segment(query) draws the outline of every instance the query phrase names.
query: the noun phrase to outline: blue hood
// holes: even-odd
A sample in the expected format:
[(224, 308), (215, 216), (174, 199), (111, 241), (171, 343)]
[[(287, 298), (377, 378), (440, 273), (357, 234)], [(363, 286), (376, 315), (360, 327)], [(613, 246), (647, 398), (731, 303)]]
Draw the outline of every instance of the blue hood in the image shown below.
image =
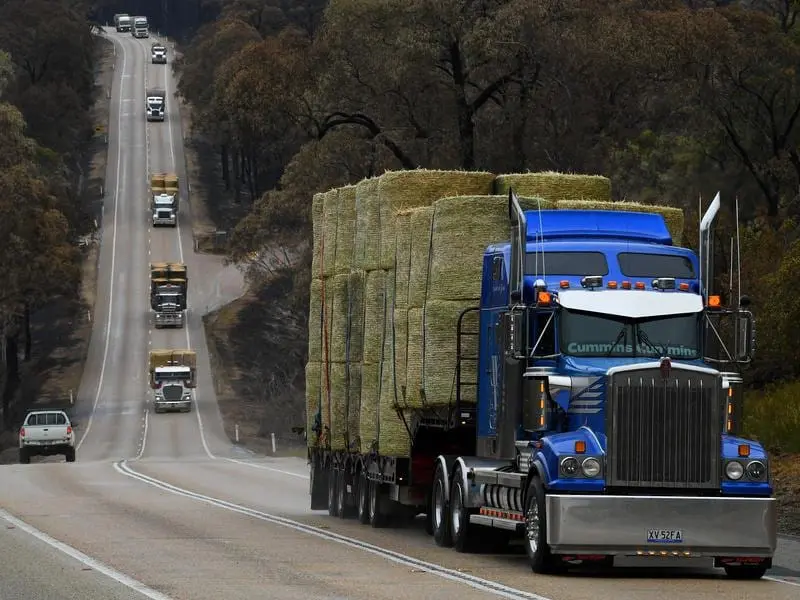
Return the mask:
[[(641, 357), (631, 358), (621, 358), (617, 357), (601, 358), (595, 358), (562, 356), (559, 360), (558, 371), (562, 374), (572, 376), (596, 376), (605, 375), (611, 368), (624, 365), (637, 364), (636, 363), (657, 361), (657, 358), (645, 358)], [(672, 361), (675, 363), (680, 363), (709, 368), (703, 361), (698, 359), (691, 361)]]

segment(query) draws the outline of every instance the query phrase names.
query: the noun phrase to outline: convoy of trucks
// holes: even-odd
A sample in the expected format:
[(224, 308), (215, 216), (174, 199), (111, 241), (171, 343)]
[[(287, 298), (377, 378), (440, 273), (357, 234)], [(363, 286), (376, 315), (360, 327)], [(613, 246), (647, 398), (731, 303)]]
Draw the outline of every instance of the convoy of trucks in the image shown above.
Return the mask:
[(150, 204), (150, 208), (153, 226), (169, 226), (176, 227), (178, 215), (180, 200), (179, 180), (177, 175), (173, 173), (158, 173), (151, 175)]
[(155, 262), (150, 264), (150, 300), (151, 308), (154, 312), (154, 328), (174, 327), (183, 328), (185, 320), (184, 316), (187, 307), (188, 278), (186, 265), (182, 263)]
[(131, 16), (124, 14), (115, 14), (114, 17), (114, 21), (115, 27), (117, 32), (130, 32), (132, 27), (133, 22)]
[(149, 38), (149, 25), (147, 17), (143, 16), (134, 16), (133, 19), (131, 32), (133, 37), (138, 38)]
[(150, 386), (153, 391), (153, 404), (155, 413), (159, 413), (171, 411), (190, 412), (194, 401), (193, 390), (196, 386), (196, 353), (190, 350), (172, 350), (152, 350), (149, 354), (149, 378)]
[(147, 121), (165, 121), (165, 114), (166, 92), (162, 89), (154, 89), (146, 89), (146, 117)]
[[(360, 449), (330, 446), (333, 423), (326, 424), (323, 407), (331, 412), (334, 394), (349, 398), (345, 386), (338, 390), (323, 366), (320, 411), (309, 415), (310, 508), (380, 527), (393, 515), (427, 514), (427, 529), (439, 546), (453, 546), (459, 552), (492, 547), (516, 537), (524, 542), (532, 570), (543, 574), (586, 563), (613, 564), (614, 557), (707, 557), (733, 578), (757, 579), (770, 567), (777, 543), (776, 508), (767, 453), (760, 443), (739, 436), (743, 388), (739, 370), (750, 361), (754, 346), (754, 324), (747, 296), (734, 297), (735, 306), (727, 309), (713, 292), (712, 224), (721, 204), (718, 194), (700, 223), (700, 253), (676, 246), (662, 215), (610, 210), (523, 210), (515, 192), (507, 190), (509, 239), (484, 239), (479, 302), (453, 320), (452, 402), (447, 406), (413, 408), (390, 408), (403, 419), (399, 429), (410, 438), (408, 454), (390, 454), (362, 437)], [(317, 314), (335, 332), (349, 331), (335, 320), (347, 314), (347, 300), (339, 311), (335, 294), (332, 309)], [(361, 389), (360, 411), (372, 401)], [(334, 343), (343, 333), (333, 333), (322, 344)], [(477, 338), (476, 354), (466, 351)], [(724, 332), (734, 332), (731, 348)], [(391, 362), (391, 345), (382, 350)], [(387, 321), (392, 310), (387, 291)], [(366, 362), (361, 385), (366, 386)]]

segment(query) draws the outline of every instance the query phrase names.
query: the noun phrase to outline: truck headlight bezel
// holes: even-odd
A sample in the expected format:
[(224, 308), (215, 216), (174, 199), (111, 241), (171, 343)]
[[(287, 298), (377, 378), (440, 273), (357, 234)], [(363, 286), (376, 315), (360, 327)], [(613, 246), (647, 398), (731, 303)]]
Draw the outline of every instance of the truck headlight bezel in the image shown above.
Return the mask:
[(563, 476), (572, 478), (580, 475), (581, 472), (579, 460), (573, 456), (565, 456), (560, 459), (559, 464), (559, 471)]
[[(768, 474), (768, 468), (766, 463), (767, 462), (755, 459), (748, 462), (745, 468), (745, 472), (749, 480), (757, 482), (762, 482), (767, 480)], [(753, 469), (761, 469), (760, 475), (753, 473)]]
[(725, 474), (728, 479), (732, 481), (741, 481), (744, 476), (745, 472), (745, 467), (740, 461), (736, 460), (731, 460), (726, 463), (725, 468)]
[[(594, 478), (599, 476), (602, 471), (602, 467), (599, 460), (594, 457), (587, 457), (581, 464), (581, 470), (584, 476), (588, 478)], [(590, 469), (596, 472), (589, 472)]]

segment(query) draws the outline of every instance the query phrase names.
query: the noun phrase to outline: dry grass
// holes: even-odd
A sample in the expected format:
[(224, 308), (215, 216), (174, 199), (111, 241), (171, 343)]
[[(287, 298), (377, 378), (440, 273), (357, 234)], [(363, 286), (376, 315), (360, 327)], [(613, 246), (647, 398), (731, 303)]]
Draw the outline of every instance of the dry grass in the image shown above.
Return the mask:
[(250, 293), (204, 317), (205, 327), (218, 403), (227, 435), (235, 440), (235, 425), (239, 424), (239, 444), (257, 452), (272, 454), (270, 434), (275, 433), (279, 454), (294, 455), (305, 447), (304, 438), (292, 432), (293, 428), (305, 426), (304, 399), (307, 327), (306, 316), (290, 310), (291, 281), (288, 276), (279, 278), (256, 293)]
[(800, 535), (800, 454), (786, 454), (772, 457), (771, 463), (778, 501), (779, 516), (778, 521), (779, 530), (784, 533)]

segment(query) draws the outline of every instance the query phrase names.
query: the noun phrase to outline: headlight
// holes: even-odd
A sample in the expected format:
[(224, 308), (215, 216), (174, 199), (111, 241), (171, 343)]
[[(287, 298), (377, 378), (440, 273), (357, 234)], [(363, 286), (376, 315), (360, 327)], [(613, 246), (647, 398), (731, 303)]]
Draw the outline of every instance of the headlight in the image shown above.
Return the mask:
[(578, 460), (573, 457), (566, 457), (561, 460), (560, 466), (562, 473), (567, 476), (574, 476), (578, 474), (580, 466)]
[(601, 468), (598, 460), (590, 457), (584, 460), (581, 466), (583, 473), (586, 477), (592, 478), (597, 476), (600, 472)]
[(726, 474), (729, 479), (733, 480), (737, 480), (741, 479), (744, 473), (744, 468), (740, 462), (736, 461), (729, 461), (726, 466)]
[(764, 479), (767, 472), (766, 465), (760, 461), (755, 460), (748, 463), (746, 469), (747, 474), (749, 478), (756, 481), (760, 481)]

